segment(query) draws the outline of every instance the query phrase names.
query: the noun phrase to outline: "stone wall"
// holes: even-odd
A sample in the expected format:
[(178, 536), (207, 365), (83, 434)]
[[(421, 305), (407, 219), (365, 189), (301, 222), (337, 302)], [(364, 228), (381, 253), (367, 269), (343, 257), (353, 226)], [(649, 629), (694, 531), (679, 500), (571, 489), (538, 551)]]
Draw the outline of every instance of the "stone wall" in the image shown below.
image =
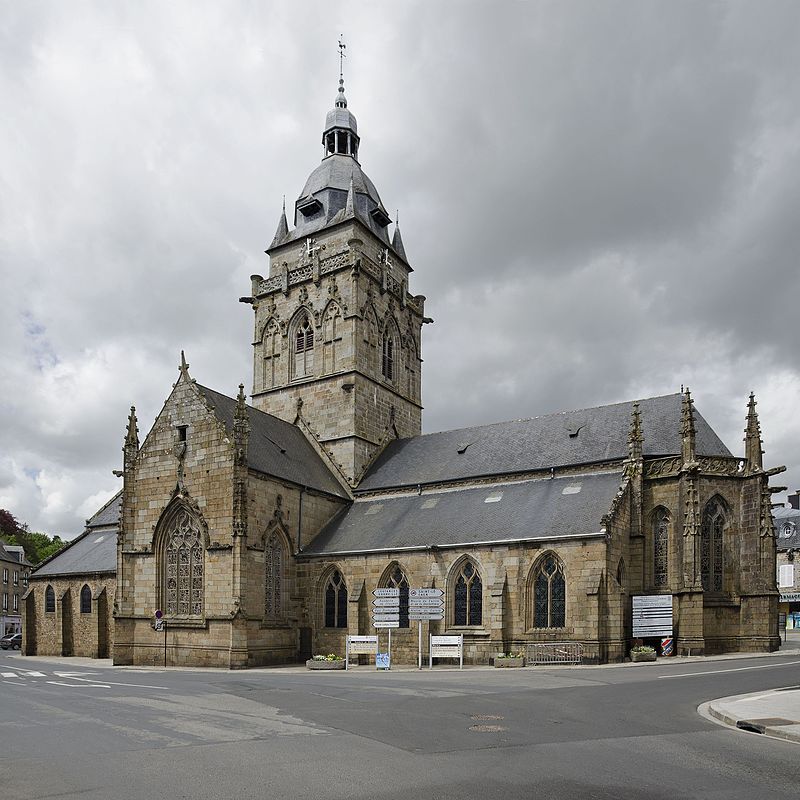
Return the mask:
[[(82, 575), (36, 579), (32, 579), (23, 607), (23, 629), (24, 633), (23, 650), (26, 655), (77, 656), (92, 658), (107, 658), (113, 649), (114, 629), (112, 610), (116, 582), (114, 575)], [(92, 594), (91, 611), (83, 614), (80, 608), (80, 594), (84, 585), (89, 585)], [(45, 612), (45, 593), (48, 586), (53, 588), (55, 596), (55, 612)]]

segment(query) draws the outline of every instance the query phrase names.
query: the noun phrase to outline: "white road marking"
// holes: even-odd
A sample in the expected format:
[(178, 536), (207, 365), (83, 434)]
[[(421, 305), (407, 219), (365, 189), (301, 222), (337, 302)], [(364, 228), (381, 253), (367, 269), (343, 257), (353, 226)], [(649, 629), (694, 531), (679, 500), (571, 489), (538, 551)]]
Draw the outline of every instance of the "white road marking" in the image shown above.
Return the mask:
[[(104, 684), (119, 686), (139, 688), (145, 688), (166, 690), (170, 687), (145, 685), (139, 684), (134, 684), (115, 682), (104, 682)], [(91, 684), (96, 683), (90, 679), (86, 678), (74, 677), (73, 680), (86, 682)]]
[(57, 671), (53, 674), (60, 677), (71, 677), (91, 675), (97, 675), (100, 673), (92, 672), (65, 672)]
[(14, 678), (18, 677), (18, 674), (14, 672), (2, 672), (0, 675), (4, 678)]
[(20, 676), (29, 677), (46, 677), (45, 673), (36, 671), (23, 671)]
[(657, 677), (660, 679), (669, 679), (685, 677), (694, 677), (718, 674), (732, 672), (776, 668), (800, 664), (800, 661), (793, 661), (777, 664), (772, 664), (726, 669), (716, 670), (703, 672), (683, 673), (672, 675), (663, 675)]
[(96, 683), (92, 683), (87, 686), (80, 684), (74, 684), (55, 681), (47, 681), (48, 685), (49, 684), (68, 687), (73, 688), (110, 688), (110, 686), (102, 684)]

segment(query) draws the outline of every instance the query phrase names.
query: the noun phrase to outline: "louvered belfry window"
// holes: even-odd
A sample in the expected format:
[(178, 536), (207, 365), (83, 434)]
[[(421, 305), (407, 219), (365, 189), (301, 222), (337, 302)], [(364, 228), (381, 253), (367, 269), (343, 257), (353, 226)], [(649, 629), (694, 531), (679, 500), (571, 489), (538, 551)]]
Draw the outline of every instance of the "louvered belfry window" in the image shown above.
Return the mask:
[(657, 508), (653, 518), (653, 586), (658, 587), (668, 587), (669, 522), (669, 514), (665, 508)]
[(384, 335), (383, 339), (382, 354), (382, 373), (385, 378), (390, 381), (394, 381), (394, 355), (395, 345), (393, 336), (387, 331)]
[(300, 378), (313, 374), (314, 336), (314, 331), (308, 316), (304, 316), (299, 322), (295, 332), (294, 363), (294, 378)]
[(198, 616), (203, 614), (204, 551), (199, 523), (186, 509), (181, 509), (177, 513), (170, 530), (165, 549), (165, 581), (164, 588), (166, 613), (171, 616)]
[(454, 594), (454, 625), (482, 625), (482, 581), (472, 562), (465, 561), (456, 578)]
[(534, 628), (560, 628), (565, 626), (565, 581), (562, 564), (555, 556), (549, 555), (543, 559), (535, 573), (533, 586), (534, 602)]
[(701, 532), (701, 576), (702, 586), (705, 591), (719, 592), (723, 591), (723, 537), (725, 521), (724, 511), (720, 503), (716, 500), (711, 500), (706, 506), (703, 513)]

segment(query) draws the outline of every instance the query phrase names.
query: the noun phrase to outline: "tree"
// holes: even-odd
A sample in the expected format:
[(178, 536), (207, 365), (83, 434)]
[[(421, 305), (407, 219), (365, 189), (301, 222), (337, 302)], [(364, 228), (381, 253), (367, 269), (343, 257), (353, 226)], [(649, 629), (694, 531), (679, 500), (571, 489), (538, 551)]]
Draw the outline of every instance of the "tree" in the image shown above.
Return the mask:
[(29, 561), (36, 566), (62, 548), (66, 543), (57, 535), (51, 537), (44, 533), (29, 531), (27, 524), (21, 523), (8, 511), (0, 508), (0, 538), (9, 544), (22, 546)]

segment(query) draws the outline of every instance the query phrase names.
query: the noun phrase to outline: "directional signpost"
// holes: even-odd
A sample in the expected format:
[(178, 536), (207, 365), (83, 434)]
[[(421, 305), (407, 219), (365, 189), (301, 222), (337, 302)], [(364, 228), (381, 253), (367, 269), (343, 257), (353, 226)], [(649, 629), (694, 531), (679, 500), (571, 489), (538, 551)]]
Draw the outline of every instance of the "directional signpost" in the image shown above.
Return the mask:
[(409, 589), (409, 620), (418, 620), (418, 668), (422, 669), (422, 621), (434, 621), (443, 619), (443, 590), (435, 588), (420, 588), (418, 589)]
[(376, 653), (376, 667), (380, 669), (389, 669), (391, 653), (391, 629), (400, 627), (400, 588), (377, 588), (373, 592), (372, 624), (376, 629), (383, 628), (388, 628), (388, 650), (386, 654)]

